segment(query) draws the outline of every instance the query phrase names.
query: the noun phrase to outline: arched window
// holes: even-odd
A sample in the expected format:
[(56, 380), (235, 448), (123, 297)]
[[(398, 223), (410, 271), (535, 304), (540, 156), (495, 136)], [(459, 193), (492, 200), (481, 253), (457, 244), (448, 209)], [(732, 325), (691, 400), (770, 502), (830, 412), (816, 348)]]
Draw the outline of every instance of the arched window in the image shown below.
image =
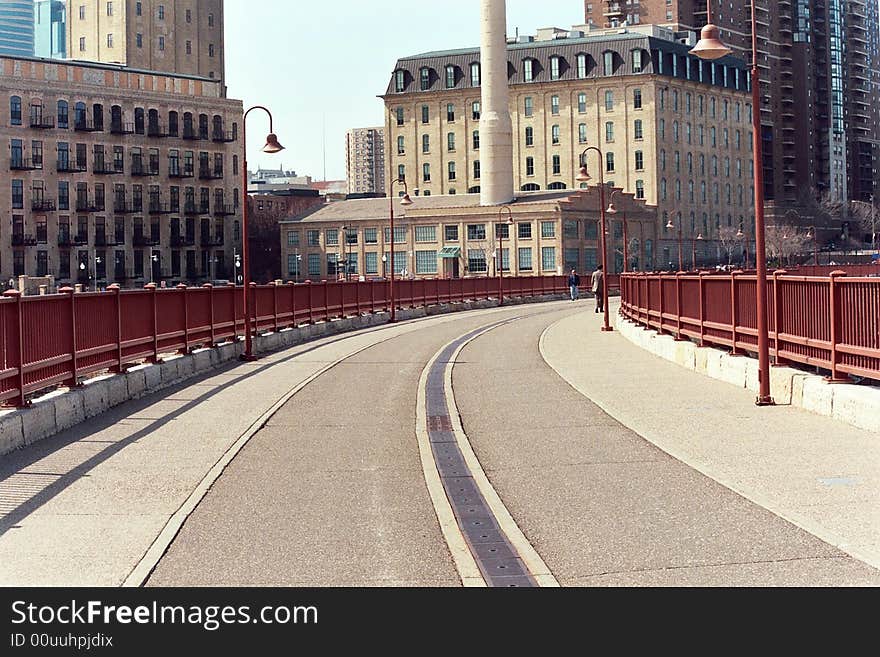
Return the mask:
[(565, 183), (557, 181), (552, 183), (548, 185), (548, 189), (551, 190), (565, 190), (567, 187)]
[(540, 191), (540, 185), (533, 183), (528, 183), (521, 186), (521, 191), (527, 192)]
[(20, 96), (11, 96), (10, 101), (10, 125), (22, 125), (22, 101)]
[(219, 115), (214, 115), (212, 119), (212, 125), (213, 135), (215, 139), (223, 139), (224, 135), (223, 118)]
[(151, 136), (158, 136), (159, 132), (159, 122), (158, 111), (155, 109), (149, 109), (148, 112), (148, 134)]
[(111, 108), (111, 132), (122, 132), (123, 117), (122, 110), (121, 106), (117, 105), (113, 105)]
[(195, 137), (195, 133), (193, 121), (193, 115), (189, 112), (184, 113), (183, 135), (184, 139), (192, 139)]
[(135, 133), (141, 135), (145, 134), (145, 113), (143, 108), (135, 108)]
[(168, 120), (168, 135), (174, 137), (178, 136), (179, 132), (179, 117), (178, 112), (174, 111), (169, 111)]
[(75, 115), (74, 119), (75, 125), (75, 129), (84, 129), (86, 125), (87, 113), (86, 107), (85, 103), (81, 102), (77, 102), (75, 105)]
[(67, 100), (59, 100), (57, 104), (57, 124), (58, 128), (69, 128), (69, 106)]
[(208, 140), (209, 136), (209, 122), (207, 114), (199, 114), (199, 138), (202, 140)]

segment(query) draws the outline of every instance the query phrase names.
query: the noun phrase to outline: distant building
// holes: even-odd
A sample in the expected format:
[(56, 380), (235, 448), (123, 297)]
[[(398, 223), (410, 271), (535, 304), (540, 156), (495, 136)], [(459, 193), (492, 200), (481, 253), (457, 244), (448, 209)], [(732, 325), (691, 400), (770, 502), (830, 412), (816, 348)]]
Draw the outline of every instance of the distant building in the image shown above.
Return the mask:
[(295, 171), (287, 171), (282, 168), (276, 169), (264, 169), (260, 168), (255, 171), (248, 171), (248, 193), (252, 194), (275, 193), (290, 190), (311, 190), (312, 180), (311, 176), (298, 176)]
[(43, 58), (63, 59), (67, 58), (66, 9), (66, 3), (61, 0), (34, 0), (34, 55)]
[(0, 0), (0, 55), (31, 57), (34, 56), (34, 5), (33, 0)]
[(68, 56), (75, 59), (124, 64), (134, 68), (200, 76), (219, 80), (225, 96), (224, 73), (224, 0), (140, 0), (136, 1), (78, 0), (69, 4), (71, 10), (67, 17)]
[(348, 194), (385, 194), (385, 130), (381, 127), (350, 129), (346, 135), (346, 167), (348, 184), (347, 188)]

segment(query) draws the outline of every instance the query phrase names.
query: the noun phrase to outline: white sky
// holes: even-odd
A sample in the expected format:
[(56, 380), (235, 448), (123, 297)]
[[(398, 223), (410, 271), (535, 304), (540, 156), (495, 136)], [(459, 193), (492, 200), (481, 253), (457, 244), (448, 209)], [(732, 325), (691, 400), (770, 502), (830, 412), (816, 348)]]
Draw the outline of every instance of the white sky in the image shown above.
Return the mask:
[[(264, 113), (255, 110), (248, 117), (248, 152), (250, 168), (280, 166), (317, 180), (324, 179), (324, 142), (326, 146), (326, 180), (345, 179), (344, 133), (350, 128), (383, 125), (383, 103), (377, 96), (386, 90), (396, 60), (400, 57), (436, 50), (479, 46), (479, 0), (323, 0), (225, 0), (226, 67), (228, 96), (243, 100), (246, 108), (256, 104), (267, 106), (274, 116), (274, 129), (286, 151), (271, 156), (260, 153), (269, 126)], [(508, 33), (534, 34), (537, 28), (552, 26), (566, 28), (584, 21), (584, 0), (507, 0)]]

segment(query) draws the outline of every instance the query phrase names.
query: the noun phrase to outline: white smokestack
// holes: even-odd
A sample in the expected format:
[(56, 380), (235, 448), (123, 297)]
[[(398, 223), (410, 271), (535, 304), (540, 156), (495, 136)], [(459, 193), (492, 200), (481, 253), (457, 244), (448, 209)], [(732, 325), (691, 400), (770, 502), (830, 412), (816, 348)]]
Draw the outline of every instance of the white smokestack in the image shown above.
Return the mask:
[(481, 117), (480, 121), (481, 205), (488, 206), (506, 204), (514, 199), (512, 125), (509, 107), (508, 67), (506, 29), (506, 0), (481, 0)]

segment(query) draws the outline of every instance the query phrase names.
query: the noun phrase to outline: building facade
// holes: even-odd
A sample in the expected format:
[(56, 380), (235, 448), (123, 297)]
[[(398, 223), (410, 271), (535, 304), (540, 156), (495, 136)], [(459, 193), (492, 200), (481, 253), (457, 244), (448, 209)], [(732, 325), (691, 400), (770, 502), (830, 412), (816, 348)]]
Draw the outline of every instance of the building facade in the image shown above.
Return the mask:
[(0, 57), (0, 139), (9, 148), (0, 200), (5, 218), (0, 228), (0, 281), (19, 276), (54, 275), (60, 283), (82, 283), (98, 287), (113, 283), (136, 288), (152, 281), (158, 284), (199, 283), (232, 277), (230, 268), (241, 241), (241, 143), (237, 133), (242, 114), (242, 102), (221, 97), (219, 80), (163, 74), (108, 65)]
[(346, 135), (346, 166), (349, 194), (385, 194), (385, 130), (381, 127), (350, 129)]
[[(586, 160), (591, 177), (621, 188), (657, 208), (659, 238), (658, 260), (677, 261), (680, 226), (685, 240), (701, 235), (701, 260), (719, 256), (718, 232), (731, 227), (747, 231), (753, 223), (751, 132), (751, 101), (744, 63), (732, 57), (706, 63), (688, 54), (688, 47), (674, 41), (670, 31), (648, 25), (622, 34), (616, 31), (588, 36), (582, 31), (544, 33), (508, 44), (510, 103), (514, 134), (514, 181), (519, 191), (576, 189), (583, 150), (596, 146), (602, 153), (588, 152)], [(423, 54), (399, 60), (385, 95), (388, 153), (386, 165), (392, 177), (404, 175), (419, 195), (474, 193), (480, 190), (480, 52), (476, 49)]]
[(74, 59), (123, 64), (133, 68), (205, 77), (219, 80), (223, 86), (225, 74), (224, 23), (224, 0), (70, 0), (67, 21), (67, 39), (69, 56)]
[(34, 56), (43, 58), (62, 59), (67, 58), (67, 11), (66, 2), (59, 0), (34, 0), (34, 29), (35, 35)]
[[(280, 222), (282, 263), (286, 280), (301, 282), (344, 278), (369, 280), (390, 277), (392, 259), (395, 276), (423, 278), (459, 278), (497, 276), (502, 267), (504, 275), (525, 276), (557, 275), (574, 268), (582, 273), (593, 271), (601, 262), (599, 189), (592, 187), (585, 190), (520, 193), (508, 207), (480, 206), (480, 194), (413, 196), (414, 204), (403, 209), (395, 198), (394, 254), (391, 258), (391, 229), (389, 199), (370, 198), (333, 202)], [(656, 244), (656, 209), (628, 193), (615, 194), (616, 215), (607, 217), (609, 271), (622, 271), (625, 233), (629, 268), (653, 267)]]
[[(880, 20), (877, 0), (793, 0), (789, 2), (755, 0), (757, 31), (757, 65), (761, 83), (761, 131), (764, 160), (765, 197), (771, 214), (782, 215), (799, 205), (804, 192), (815, 197), (827, 194), (839, 201), (871, 201), (880, 182), (878, 162), (880, 133)], [(699, 32), (707, 17), (705, 0), (642, 0), (638, 3), (586, 1), (586, 20), (598, 26), (637, 22), (672, 23), (679, 30)], [(713, 22), (721, 28), (722, 39), (745, 61), (751, 62), (751, 3), (713, 0)]]
[(34, 53), (34, 5), (33, 0), (0, 0), (0, 55), (33, 57)]

